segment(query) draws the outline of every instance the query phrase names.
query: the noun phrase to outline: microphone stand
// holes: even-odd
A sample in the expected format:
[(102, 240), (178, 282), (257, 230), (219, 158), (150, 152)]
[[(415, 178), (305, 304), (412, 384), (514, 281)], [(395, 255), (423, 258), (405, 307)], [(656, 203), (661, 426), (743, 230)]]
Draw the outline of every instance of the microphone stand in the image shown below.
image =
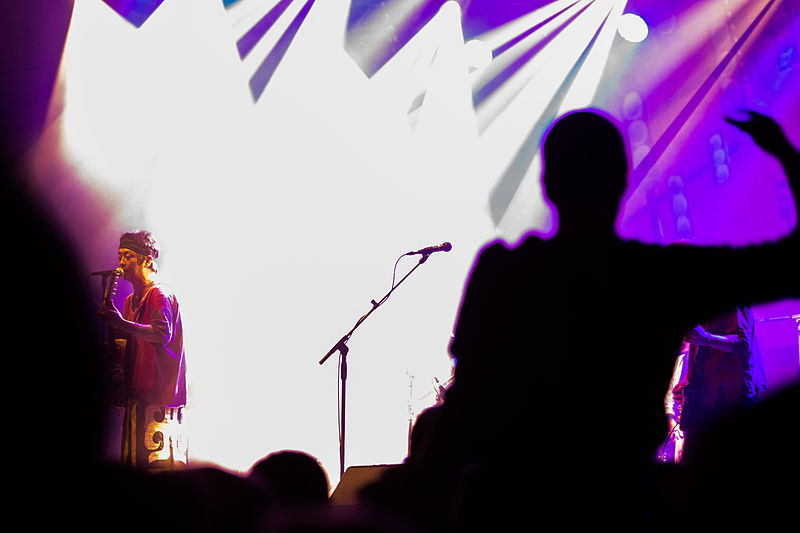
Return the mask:
[[(120, 391), (124, 384), (124, 350), (119, 349), (111, 337), (109, 326), (102, 319), (99, 325), (100, 349), (104, 355), (103, 360), (106, 384), (109, 388), (109, 400), (113, 408), (120, 408), (124, 406), (120, 397)], [(106, 298), (109, 286), (109, 280), (113, 271), (109, 270), (90, 273), (84, 285), (88, 286), (89, 277), (96, 275), (100, 277), (100, 308), (105, 308), (109, 303), (113, 305), (111, 298)]]
[(392, 286), (388, 293), (379, 301), (371, 300), (372, 308), (356, 322), (352, 329), (343, 336), (327, 353), (319, 362), (321, 366), (331, 355), (337, 351), (341, 353), (340, 362), (341, 398), (340, 403), (341, 407), (340, 416), (339, 454), (340, 462), (340, 478), (344, 476), (345, 464), (345, 417), (346, 411), (345, 407), (346, 395), (347, 365), (347, 356), (349, 349), (346, 344), (354, 332), (367, 318), (373, 312), (388, 299), (392, 292), (422, 264), (428, 259), (431, 253), (424, 253), (418, 262), (402, 279)]
[[(106, 303), (104, 297), (106, 293), (108, 280), (112, 272), (109, 271), (100, 273), (100, 285), (101, 307), (105, 307)], [(102, 349), (108, 350), (107, 344), (109, 339), (108, 332), (108, 328), (102, 320), (101, 323), (100, 341)], [(92, 273), (88, 276), (91, 277)]]

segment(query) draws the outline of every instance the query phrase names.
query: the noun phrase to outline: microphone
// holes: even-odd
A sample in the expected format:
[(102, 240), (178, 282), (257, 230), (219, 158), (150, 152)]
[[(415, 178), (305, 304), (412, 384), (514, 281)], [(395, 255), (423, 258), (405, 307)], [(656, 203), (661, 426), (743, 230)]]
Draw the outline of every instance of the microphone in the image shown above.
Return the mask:
[(115, 269), (109, 270), (95, 271), (90, 273), (89, 275), (92, 276), (97, 275), (101, 275), (106, 277), (112, 275), (122, 276), (123, 272), (121, 268), (117, 268)]
[[(122, 275), (124, 271), (120, 268), (110, 271), (110, 280), (108, 280), (108, 285), (105, 286), (103, 292), (103, 305), (106, 307), (113, 307), (112, 299), (116, 292), (119, 279)], [(106, 276), (103, 276), (103, 283), (106, 284)]]
[(407, 253), (407, 255), (414, 255), (419, 254), (424, 255), (428, 255), (435, 252), (448, 252), (453, 248), (450, 242), (445, 242), (440, 245), (427, 247), (419, 250)]

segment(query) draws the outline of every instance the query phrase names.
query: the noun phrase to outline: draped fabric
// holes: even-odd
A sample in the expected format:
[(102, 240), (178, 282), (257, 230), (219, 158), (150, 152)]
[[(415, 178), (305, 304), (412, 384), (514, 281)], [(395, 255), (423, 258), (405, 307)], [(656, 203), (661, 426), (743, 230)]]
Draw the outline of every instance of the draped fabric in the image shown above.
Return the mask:
[(177, 298), (167, 285), (157, 284), (149, 289), (138, 302), (132, 293), (125, 301), (123, 317), (127, 320), (141, 324), (152, 325), (159, 333), (162, 339), (157, 343), (151, 343), (133, 337), (128, 340), (126, 358), (126, 370), (130, 393), (152, 403), (172, 407), (178, 407), (186, 404), (186, 372), (183, 340), (182, 323)]
[(183, 422), (183, 407), (171, 408), (144, 403), (131, 397), (127, 402), (122, 431), (122, 463), (133, 468), (151, 470), (170, 470), (184, 468), (188, 465), (188, 439)]

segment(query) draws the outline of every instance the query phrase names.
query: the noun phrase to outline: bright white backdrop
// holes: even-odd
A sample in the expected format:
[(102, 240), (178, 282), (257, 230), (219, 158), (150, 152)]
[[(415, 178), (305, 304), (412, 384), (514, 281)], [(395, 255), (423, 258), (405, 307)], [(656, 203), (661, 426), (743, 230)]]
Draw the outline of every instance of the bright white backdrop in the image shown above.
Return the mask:
[[(453, 251), (432, 256), (357, 330), (349, 344), (347, 394), (347, 465), (400, 462), (406, 455), (409, 420), (432, 401), (432, 379), (447, 380), (452, 368), (447, 348), (464, 282), (477, 249), (495, 234), (485, 214), (486, 197), (493, 181), (484, 171), (466, 75), (469, 71), (456, 5), (444, 10), (431, 24), (423, 49), (438, 51), (436, 59), (421, 74), (428, 91), (422, 109), (411, 119), (406, 113), (418, 90), (408, 76), (418, 50), (409, 58), (400, 55), (378, 75), (369, 80), (342, 47), (348, 2), (333, 0), (316, 3), (261, 98), (255, 103), (246, 84), (252, 67), (236, 55), (234, 23), (217, 0), (166, 1), (143, 27), (136, 29), (99, 1), (76, 2), (59, 78), (60, 110), (40, 143), (36, 164), (42, 176), (55, 170), (72, 173), (107, 205), (109, 216), (93, 228), (101, 236), (83, 253), (86, 264), (114, 265), (119, 232), (146, 227), (159, 237), (164, 251), (160, 267), (163, 278), (174, 286), (180, 298), (189, 360), (191, 459), (242, 472), (269, 452), (287, 448), (303, 450), (319, 458), (334, 484), (338, 481), (338, 358), (317, 364), (330, 347), (390, 289), (395, 261), (405, 252), (450, 241)], [(398, 280), (416, 264), (418, 256), (399, 261)], [(70, 218), (71, 207), (64, 205), (62, 216)]]

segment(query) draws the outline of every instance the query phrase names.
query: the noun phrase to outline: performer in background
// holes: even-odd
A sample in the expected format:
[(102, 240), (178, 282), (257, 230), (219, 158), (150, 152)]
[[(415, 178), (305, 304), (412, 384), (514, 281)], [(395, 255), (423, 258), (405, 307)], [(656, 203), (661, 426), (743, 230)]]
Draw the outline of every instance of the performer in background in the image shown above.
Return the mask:
[(187, 441), (183, 424), (183, 411), (187, 401), (185, 358), (181, 317), (177, 298), (168, 285), (157, 282), (157, 267), (155, 261), (159, 255), (157, 243), (150, 232), (142, 231), (122, 234), (119, 242), (118, 263), (123, 279), (131, 283), (134, 292), (126, 298), (122, 314), (108, 301), (99, 312), (108, 325), (114, 338), (124, 338), (124, 363), (126, 387), (125, 410), (122, 432), (122, 464), (141, 469), (171, 469), (184, 467), (188, 464)]
[(663, 462), (680, 462), (682, 454), (684, 437), (680, 422), (681, 411), (683, 402), (683, 388), (685, 384), (686, 374), (688, 366), (687, 359), (691, 344), (683, 341), (680, 352), (676, 358), (672, 376), (664, 401), (665, 412), (668, 424), (668, 435), (659, 452), (659, 460)]
[(686, 384), (683, 388), (683, 410), (680, 424), (687, 438), (687, 446), (692, 447), (690, 440), (710, 424), (735, 410), (751, 407), (758, 403), (759, 396), (768, 388), (763, 363), (754, 332), (754, 320), (751, 307), (745, 305), (697, 325), (687, 333), (685, 339), (691, 346), (687, 361)]

